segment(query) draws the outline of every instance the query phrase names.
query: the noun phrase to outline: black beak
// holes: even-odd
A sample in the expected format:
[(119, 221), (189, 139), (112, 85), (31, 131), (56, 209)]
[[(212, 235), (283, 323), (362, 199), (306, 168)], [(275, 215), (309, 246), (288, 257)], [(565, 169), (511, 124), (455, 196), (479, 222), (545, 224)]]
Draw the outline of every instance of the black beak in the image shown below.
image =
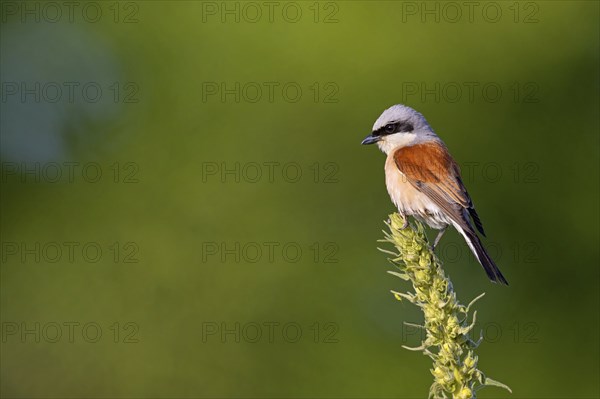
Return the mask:
[(363, 145), (373, 144), (379, 141), (380, 141), (380, 136), (373, 136), (372, 134), (368, 136), (360, 143)]

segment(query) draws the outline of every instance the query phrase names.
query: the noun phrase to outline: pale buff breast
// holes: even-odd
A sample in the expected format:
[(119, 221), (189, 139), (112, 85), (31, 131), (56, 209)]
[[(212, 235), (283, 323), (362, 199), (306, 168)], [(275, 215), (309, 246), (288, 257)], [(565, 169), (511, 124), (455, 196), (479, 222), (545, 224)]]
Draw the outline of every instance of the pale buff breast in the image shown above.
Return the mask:
[(395, 163), (393, 153), (387, 156), (385, 166), (386, 186), (389, 194), (393, 202), (397, 207), (400, 212), (418, 217), (434, 228), (442, 228), (448, 222), (438, 206), (433, 203), (429, 198), (420, 192), (410, 183), (405, 175), (400, 172)]

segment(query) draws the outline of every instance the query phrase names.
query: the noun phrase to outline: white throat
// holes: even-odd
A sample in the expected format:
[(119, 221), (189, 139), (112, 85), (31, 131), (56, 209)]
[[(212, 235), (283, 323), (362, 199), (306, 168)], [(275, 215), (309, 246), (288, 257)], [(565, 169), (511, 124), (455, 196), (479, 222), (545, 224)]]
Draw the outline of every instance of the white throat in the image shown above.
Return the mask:
[(396, 149), (412, 145), (417, 142), (417, 133), (396, 133), (388, 136), (384, 136), (382, 140), (377, 143), (378, 147), (386, 154), (388, 154)]

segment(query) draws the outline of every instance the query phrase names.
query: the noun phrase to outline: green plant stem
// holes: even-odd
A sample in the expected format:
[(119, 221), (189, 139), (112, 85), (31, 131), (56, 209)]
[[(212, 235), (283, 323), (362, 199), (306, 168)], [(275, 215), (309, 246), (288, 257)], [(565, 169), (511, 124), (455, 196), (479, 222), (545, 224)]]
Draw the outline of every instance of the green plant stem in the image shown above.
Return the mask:
[(418, 327), (425, 329), (426, 337), (420, 347), (406, 349), (421, 351), (433, 360), (433, 366), (431, 370), (434, 380), (429, 393), (429, 398), (439, 399), (451, 397), (457, 399), (475, 398), (478, 390), (485, 386), (499, 386), (512, 392), (509, 387), (485, 376), (477, 367), (478, 359), (474, 352), (481, 340), (474, 342), (469, 335), (475, 325), (476, 311), (469, 322), (469, 312), (473, 304), (485, 294), (481, 294), (466, 306), (459, 303), (450, 280), (445, 274), (440, 262), (431, 249), (422, 224), (417, 222), (415, 226), (410, 225), (403, 229), (404, 220), (399, 214), (393, 213), (387, 223), (390, 233), (384, 231), (385, 239), (379, 241), (392, 243), (399, 253), (379, 249), (393, 257), (389, 260), (400, 270), (390, 273), (412, 284), (413, 292), (392, 292), (399, 301), (408, 301), (420, 307), (424, 316), (424, 324)]

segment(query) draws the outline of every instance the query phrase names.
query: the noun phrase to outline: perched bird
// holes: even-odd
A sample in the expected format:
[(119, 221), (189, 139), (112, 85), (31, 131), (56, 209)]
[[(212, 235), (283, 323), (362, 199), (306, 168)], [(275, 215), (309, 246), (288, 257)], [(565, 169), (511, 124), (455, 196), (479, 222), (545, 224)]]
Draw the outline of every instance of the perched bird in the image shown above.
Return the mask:
[(374, 124), (372, 133), (362, 141), (363, 145), (376, 143), (387, 156), (385, 167), (386, 186), (392, 200), (404, 218), (404, 229), (408, 224), (407, 216), (411, 215), (435, 229), (440, 230), (433, 244), (434, 249), (449, 225), (454, 226), (466, 241), (469, 247), (492, 281), (508, 285), (507, 281), (485, 249), (476, 233), (473, 223), (481, 234), (485, 236), (482, 224), (469, 195), (461, 179), (459, 167), (449, 153), (444, 143), (434, 132), (422, 114), (407, 106), (395, 105), (384, 111)]

